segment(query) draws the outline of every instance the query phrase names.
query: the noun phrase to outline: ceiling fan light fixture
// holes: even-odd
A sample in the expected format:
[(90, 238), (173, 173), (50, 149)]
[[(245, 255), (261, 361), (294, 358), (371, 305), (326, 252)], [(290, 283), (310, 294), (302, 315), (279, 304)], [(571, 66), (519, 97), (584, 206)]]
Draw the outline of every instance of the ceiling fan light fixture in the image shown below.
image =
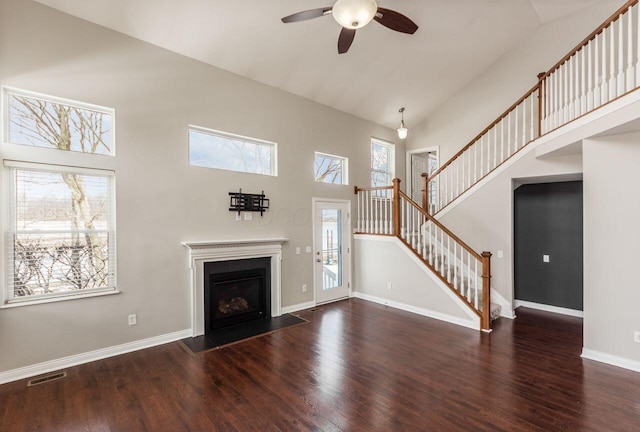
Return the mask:
[(408, 127), (407, 129), (404, 123), (403, 114), (405, 109), (404, 107), (399, 110), (400, 114), (401, 112), (402, 117), (401, 121), (400, 126), (397, 130), (397, 132), (399, 139), (403, 140), (407, 138), (408, 132)]
[(375, 17), (378, 7), (375, 0), (337, 0), (332, 9), (332, 13), (333, 17), (342, 27), (350, 29), (358, 29), (363, 27), (369, 23)]

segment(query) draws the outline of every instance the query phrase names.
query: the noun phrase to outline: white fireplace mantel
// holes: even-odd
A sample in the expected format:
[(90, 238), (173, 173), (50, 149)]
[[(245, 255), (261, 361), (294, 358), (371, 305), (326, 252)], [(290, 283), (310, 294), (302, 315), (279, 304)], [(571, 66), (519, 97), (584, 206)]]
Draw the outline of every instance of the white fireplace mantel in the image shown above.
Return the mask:
[(204, 263), (209, 262), (268, 257), (271, 258), (271, 313), (273, 317), (281, 315), (281, 274), (282, 244), (286, 242), (288, 238), (271, 238), (269, 239), (225, 240), (203, 241), (186, 241), (181, 244), (189, 249), (189, 267), (191, 271), (191, 308), (192, 336), (204, 335)]

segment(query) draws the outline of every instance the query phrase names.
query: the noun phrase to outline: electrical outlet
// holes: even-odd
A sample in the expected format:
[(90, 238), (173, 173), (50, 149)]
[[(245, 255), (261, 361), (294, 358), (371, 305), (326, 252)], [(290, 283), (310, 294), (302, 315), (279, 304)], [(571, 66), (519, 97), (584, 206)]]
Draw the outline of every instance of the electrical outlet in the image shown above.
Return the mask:
[(245, 214), (244, 212), (244, 219), (245, 221), (249, 221), (252, 220), (252, 215), (253, 217), (252, 213), (250, 213), (246, 212)]
[(550, 256), (548, 255), (543, 255), (543, 262), (545, 263), (549, 263), (550, 261)]
[(307, 286), (308, 285), (304, 284), (302, 286), (302, 292), (307, 292)]
[(242, 217), (240, 213), (236, 213), (236, 221), (241, 221), (242, 219)]
[(300, 247), (296, 247), (296, 254), (300, 254), (301, 253), (301, 249)]
[(634, 340), (636, 343), (640, 343), (640, 331), (635, 331), (634, 334)]
[(131, 326), (138, 324), (137, 323), (137, 316), (136, 314), (132, 314), (128, 316), (128, 325)]
[(392, 290), (392, 283), (390, 282), (387, 283), (387, 288), (388, 290)]

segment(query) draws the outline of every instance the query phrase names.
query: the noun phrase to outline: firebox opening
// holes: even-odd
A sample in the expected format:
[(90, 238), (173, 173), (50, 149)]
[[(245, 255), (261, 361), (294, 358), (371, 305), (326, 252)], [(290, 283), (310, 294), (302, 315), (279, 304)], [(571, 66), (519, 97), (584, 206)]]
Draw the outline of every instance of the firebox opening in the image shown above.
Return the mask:
[(270, 317), (270, 258), (257, 258), (251, 259), (205, 263), (205, 333), (217, 329), (248, 321), (262, 319)]

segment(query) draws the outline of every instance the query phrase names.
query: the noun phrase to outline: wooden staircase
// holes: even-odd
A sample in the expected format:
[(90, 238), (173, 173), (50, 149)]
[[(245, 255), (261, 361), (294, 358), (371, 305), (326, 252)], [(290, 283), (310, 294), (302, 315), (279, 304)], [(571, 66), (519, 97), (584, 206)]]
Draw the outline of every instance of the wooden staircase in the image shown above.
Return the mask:
[[(640, 12), (637, 0), (630, 0), (549, 70), (539, 74), (537, 84), (429, 177), (423, 173), (422, 204), (417, 204), (400, 190), (400, 179), (394, 179), (392, 186), (361, 188), (356, 187), (358, 210), (357, 233), (396, 237), (479, 317), (482, 331), (491, 331), (491, 320), (500, 316), (500, 306), (490, 302), (490, 252), (477, 253), (437, 220), (439, 213), (483, 180), (532, 142), (640, 88)], [(429, 196), (430, 191), (435, 191), (435, 196)]]
[(400, 190), (400, 179), (393, 179), (393, 186), (370, 188), (355, 188), (355, 192), (358, 196), (357, 234), (368, 234), (397, 237), (430, 271), (468, 307), (480, 317), (480, 326), (483, 331), (491, 331), (491, 319), (500, 316), (500, 305), (490, 303), (490, 252), (479, 253), (473, 250)]

